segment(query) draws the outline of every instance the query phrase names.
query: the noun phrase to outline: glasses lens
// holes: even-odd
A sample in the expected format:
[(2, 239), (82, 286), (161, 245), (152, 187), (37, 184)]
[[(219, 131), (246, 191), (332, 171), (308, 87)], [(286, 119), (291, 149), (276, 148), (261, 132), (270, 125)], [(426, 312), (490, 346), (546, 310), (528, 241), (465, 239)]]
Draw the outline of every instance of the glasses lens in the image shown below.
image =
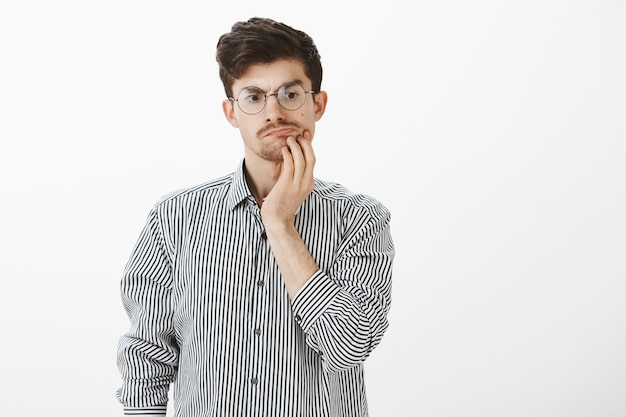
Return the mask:
[(265, 93), (261, 89), (253, 87), (247, 87), (241, 91), (238, 97), (238, 103), (242, 111), (249, 114), (255, 114), (261, 111), (265, 104)]
[(268, 97), (275, 95), (280, 105), (287, 110), (296, 110), (304, 105), (306, 98), (306, 91), (300, 84), (294, 83), (287, 83), (279, 88), (276, 94), (267, 94), (259, 88), (255, 87), (245, 87), (240, 93), (237, 100), (239, 106), (242, 111), (248, 114), (256, 114), (262, 111), (265, 106)]
[(305, 103), (306, 97), (306, 93), (303, 87), (299, 84), (294, 83), (290, 83), (284, 85), (280, 87), (277, 94), (277, 98), (281, 106), (288, 110), (294, 110), (298, 109)]

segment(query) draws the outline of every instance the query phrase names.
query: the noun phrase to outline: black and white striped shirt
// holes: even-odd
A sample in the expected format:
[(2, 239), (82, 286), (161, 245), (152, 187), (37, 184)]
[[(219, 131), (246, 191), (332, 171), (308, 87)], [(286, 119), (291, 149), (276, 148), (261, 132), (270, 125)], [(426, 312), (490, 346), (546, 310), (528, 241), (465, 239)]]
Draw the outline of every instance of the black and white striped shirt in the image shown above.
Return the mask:
[(314, 189), (297, 211), (294, 224), (320, 268), (290, 301), (265, 235), (259, 207), (250, 193), (244, 177), (243, 161), (231, 175), (165, 196), (153, 207), (124, 271), (121, 287), (122, 300), (131, 322), (130, 330), (120, 338), (118, 361), (123, 383), (117, 394), (126, 415), (165, 416), (169, 387), (173, 382), (173, 399), (176, 417), (224, 416), (303, 417), (368, 416), (362, 363), (378, 344), (388, 326), (387, 315), (390, 307), (392, 264), (395, 252), (390, 232), (390, 212), (372, 197), (352, 193), (340, 185), (316, 179)]

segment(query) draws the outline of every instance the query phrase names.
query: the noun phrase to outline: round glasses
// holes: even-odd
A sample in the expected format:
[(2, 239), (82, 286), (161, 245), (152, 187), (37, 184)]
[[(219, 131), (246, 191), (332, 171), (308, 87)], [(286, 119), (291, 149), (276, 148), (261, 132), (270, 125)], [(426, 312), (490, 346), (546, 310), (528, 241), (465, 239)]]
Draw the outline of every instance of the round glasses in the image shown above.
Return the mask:
[(230, 97), (228, 99), (236, 102), (241, 110), (245, 113), (251, 115), (257, 114), (263, 110), (267, 102), (268, 97), (272, 96), (276, 96), (277, 100), (281, 107), (287, 110), (292, 111), (296, 110), (303, 106), (306, 100), (306, 95), (316, 93), (312, 90), (306, 91), (303, 86), (295, 82), (291, 82), (283, 85), (278, 89), (276, 93), (267, 94), (258, 87), (246, 87), (240, 92), (237, 99)]

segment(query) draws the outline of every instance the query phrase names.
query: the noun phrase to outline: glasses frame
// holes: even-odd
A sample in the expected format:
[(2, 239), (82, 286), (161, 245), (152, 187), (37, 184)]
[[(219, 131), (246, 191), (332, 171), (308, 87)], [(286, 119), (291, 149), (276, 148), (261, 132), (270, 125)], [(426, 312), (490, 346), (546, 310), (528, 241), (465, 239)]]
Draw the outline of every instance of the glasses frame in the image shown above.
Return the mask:
[[(279, 105), (284, 109), (288, 111), (293, 111), (297, 110), (303, 106), (306, 102), (306, 94), (314, 94), (317, 92), (314, 90), (307, 90), (299, 83), (288, 82), (282, 85), (278, 88), (277, 92), (273, 93), (266, 93), (258, 87), (254, 86), (250, 86), (244, 87), (241, 91), (239, 95), (244, 91), (249, 88), (257, 89), (263, 93), (264, 98), (263, 105), (257, 112), (251, 113), (244, 110), (239, 102), (239, 98), (228, 97), (229, 100), (237, 103), (238, 106), (243, 113), (250, 115), (255, 115), (263, 111), (267, 103), (268, 97), (275, 96)], [(280, 90), (292, 84), (297, 85), (301, 87), (305, 94), (305, 98), (300, 106), (296, 107), (298, 108), (290, 109), (286, 108), (280, 101), (278, 97)]]

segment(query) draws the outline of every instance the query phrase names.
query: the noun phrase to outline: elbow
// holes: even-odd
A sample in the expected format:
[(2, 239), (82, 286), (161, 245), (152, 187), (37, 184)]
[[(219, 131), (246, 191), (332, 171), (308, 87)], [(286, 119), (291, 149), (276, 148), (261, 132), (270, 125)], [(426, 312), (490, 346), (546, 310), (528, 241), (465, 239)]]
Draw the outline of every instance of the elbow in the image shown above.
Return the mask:
[(323, 338), (319, 344), (321, 348), (318, 352), (322, 362), (323, 369), (327, 372), (341, 372), (361, 364), (368, 358), (376, 346), (378, 345), (387, 326), (386, 324), (375, 332), (368, 326), (359, 326), (351, 331), (341, 331), (330, 338)]

